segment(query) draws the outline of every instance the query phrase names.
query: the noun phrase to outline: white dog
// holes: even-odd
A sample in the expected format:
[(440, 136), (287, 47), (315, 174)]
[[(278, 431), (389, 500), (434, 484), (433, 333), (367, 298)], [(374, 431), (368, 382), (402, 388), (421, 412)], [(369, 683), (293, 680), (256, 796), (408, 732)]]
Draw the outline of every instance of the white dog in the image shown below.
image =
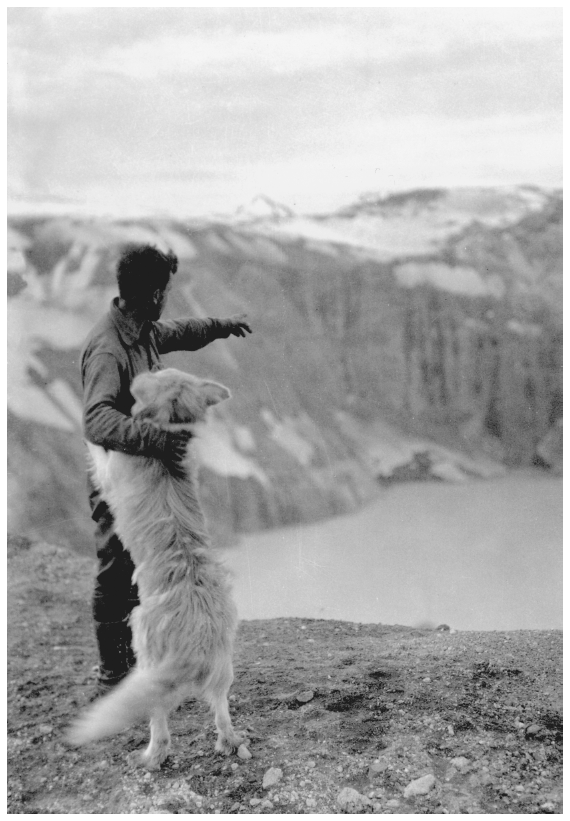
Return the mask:
[[(94, 703), (69, 730), (68, 741), (77, 745), (110, 736), (143, 718), (150, 718), (151, 740), (140, 762), (150, 769), (158, 769), (169, 753), (168, 713), (191, 696), (206, 699), (214, 712), (218, 735), (216, 750), (229, 754), (248, 739), (234, 731), (228, 709), (228, 692), (233, 679), (232, 652), (238, 619), (226, 572), (210, 548), (206, 525), (197, 494), (197, 470), (191, 444), (183, 463), (185, 478), (174, 477), (163, 462), (152, 458), (132, 456), (90, 445), (93, 475), (114, 515), (116, 531), (131, 555), (136, 568), (133, 579), (138, 584), (140, 604), (131, 615), (136, 667), (112, 692)], [(163, 427), (181, 428), (190, 426), (194, 434), (204, 418), (208, 407), (230, 397), (227, 387), (170, 368), (157, 372), (140, 374), (133, 382), (133, 417), (144, 417)]]

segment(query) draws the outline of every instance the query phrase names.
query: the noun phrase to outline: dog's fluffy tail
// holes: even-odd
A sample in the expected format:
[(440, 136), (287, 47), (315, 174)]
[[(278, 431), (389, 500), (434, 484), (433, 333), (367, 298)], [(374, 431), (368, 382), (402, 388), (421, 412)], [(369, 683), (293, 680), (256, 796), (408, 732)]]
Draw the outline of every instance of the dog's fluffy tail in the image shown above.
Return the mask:
[(102, 697), (90, 706), (82, 716), (73, 723), (66, 733), (67, 743), (78, 746), (113, 735), (141, 720), (149, 718), (154, 706), (163, 703), (167, 684), (157, 670), (143, 670), (135, 669), (107, 695)]

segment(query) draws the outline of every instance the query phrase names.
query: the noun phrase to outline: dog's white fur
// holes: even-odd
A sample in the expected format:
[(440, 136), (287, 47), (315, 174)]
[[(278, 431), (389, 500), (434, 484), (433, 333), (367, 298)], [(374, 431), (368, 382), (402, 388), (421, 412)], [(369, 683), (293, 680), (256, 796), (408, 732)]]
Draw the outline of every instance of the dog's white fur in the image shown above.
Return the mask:
[[(229, 754), (248, 739), (234, 731), (228, 709), (228, 692), (233, 679), (232, 653), (238, 615), (231, 596), (227, 573), (209, 546), (207, 530), (197, 493), (197, 471), (190, 443), (183, 463), (185, 478), (175, 478), (161, 460), (128, 455), (90, 445), (93, 475), (114, 515), (116, 531), (130, 553), (136, 568), (133, 579), (138, 584), (140, 604), (132, 613), (133, 645), (137, 660), (135, 669), (109, 694), (95, 702), (68, 732), (68, 741), (77, 745), (112, 735), (143, 718), (150, 718), (151, 740), (141, 758), (141, 763), (152, 769), (159, 768), (171, 749), (167, 720), (169, 712), (191, 696), (205, 699), (214, 711), (218, 737), (215, 749)], [(168, 369), (140, 375), (133, 381), (133, 417), (146, 418), (163, 427), (180, 428), (191, 426), (194, 433), (204, 419), (208, 407), (230, 397), (226, 387), (173, 369)]]

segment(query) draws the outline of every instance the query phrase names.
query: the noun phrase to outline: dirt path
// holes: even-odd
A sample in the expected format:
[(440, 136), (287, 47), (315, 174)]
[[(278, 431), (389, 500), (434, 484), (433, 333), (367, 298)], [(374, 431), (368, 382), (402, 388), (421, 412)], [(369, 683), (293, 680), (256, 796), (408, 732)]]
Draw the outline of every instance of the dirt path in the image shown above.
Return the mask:
[(125, 756), (147, 742), (146, 726), (138, 726), (116, 738), (73, 752), (62, 743), (62, 730), (87, 702), (93, 684), (91, 669), (96, 659), (89, 604), (93, 563), (63, 549), (15, 539), (9, 544), (8, 812), (13, 813), (335, 813), (343, 811), (391, 813), (562, 813), (562, 633), (554, 631), (474, 633), (294, 619), (242, 622), (238, 637), (231, 705), (236, 727), (250, 729), (252, 759), (244, 760), (213, 755), (214, 730), (206, 709), (191, 702), (172, 717), (173, 754), (158, 774), (132, 769)]

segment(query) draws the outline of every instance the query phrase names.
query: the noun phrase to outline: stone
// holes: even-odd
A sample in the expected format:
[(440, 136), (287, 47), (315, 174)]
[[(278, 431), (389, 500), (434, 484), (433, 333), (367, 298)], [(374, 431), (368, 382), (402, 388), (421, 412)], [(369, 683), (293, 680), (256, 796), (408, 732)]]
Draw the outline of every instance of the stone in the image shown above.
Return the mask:
[(466, 772), (470, 766), (470, 762), (465, 756), (459, 756), (451, 759), (450, 764), (457, 770), (462, 773)]
[(306, 806), (310, 808), (315, 807), (317, 802), (316, 803), (316, 799), (310, 797), (306, 799)]
[(377, 775), (385, 772), (388, 767), (388, 762), (384, 761), (378, 761), (371, 764), (368, 771), (371, 776)]
[(257, 797), (253, 797), (255, 798), (251, 798), (249, 802), (250, 804), (250, 806), (257, 806), (262, 803), (262, 799)]
[(279, 768), (275, 767), (270, 767), (265, 773), (263, 779), (263, 789), (269, 789), (277, 784), (282, 779), (283, 775), (283, 771)]
[(296, 697), (296, 702), (303, 704), (310, 702), (314, 697), (314, 691), (309, 690), (299, 693)]
[(544, 729), (540, 725), (536, 724), (531, 724), (526, 727), (525, 734), (527, 738), (540, 738), (544, 733)]
[(346, 786), (338, 795), (336, 801), (342, 812), (351, 813), (360, 813), (367, 807), (371, 805), (371, 801), (365, 796), (361, 794), (356, 790)]
[(404, 797), (408, 798), (417, 796), (426, 795), (435, 787), (436, 781), (434, 774), (427, 774), (417, 779), (416, 779), (408, 784), (404, 791)]

